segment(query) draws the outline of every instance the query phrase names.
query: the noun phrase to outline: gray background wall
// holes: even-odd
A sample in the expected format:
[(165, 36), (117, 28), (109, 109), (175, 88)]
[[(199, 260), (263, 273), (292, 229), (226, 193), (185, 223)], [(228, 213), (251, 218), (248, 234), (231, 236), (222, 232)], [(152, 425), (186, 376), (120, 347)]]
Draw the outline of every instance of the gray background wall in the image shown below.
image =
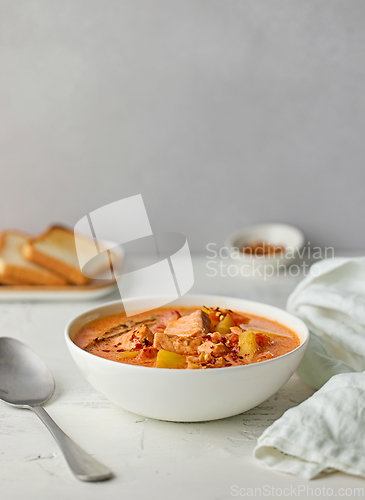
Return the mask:
[(229, 232), (250, 223), (280, 221), (298, 225), (312, 242), (342, 248), (365, 248), (364, 214), (365, 150), (365, 3), (361, 0), (262, 1), (228, 0), (0, 0), (0, 226), (40, 231), (48, 222), (61, 221), (72, 225), (86, 213), (105, 204), (130, 195), (142, 193), (154, 229), (180, 231), (187, 235), (192, 248), (199, 251), (210, 241), (221, 243)]

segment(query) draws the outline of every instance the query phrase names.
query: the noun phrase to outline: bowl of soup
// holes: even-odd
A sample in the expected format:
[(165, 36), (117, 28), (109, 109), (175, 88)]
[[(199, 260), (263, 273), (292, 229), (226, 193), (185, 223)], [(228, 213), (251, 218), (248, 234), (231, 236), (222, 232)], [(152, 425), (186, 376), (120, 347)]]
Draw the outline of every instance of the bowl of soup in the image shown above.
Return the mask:
[(126, 316), (122, 301), (110, 302), (87, 311), (71, 320), (66, 327), (65, 338), (70, 353), (81, 372), (95, 389), (121, 408), (146, 417), (167, 421), (186, 422), (213, 420), (232, 416), (246, 411), (258, 405), (276, 393), (287, 381), (295, 371), (303, 356), (308, 342), (309, 334), (307, 327), (300, 319), (280, 309), (264, 304), (240, 299), (206, 295), (186, 295), (160, 308), (150, 310), (149, 297), (128, 299), (128, 311), (133, 310), (133, 315)]

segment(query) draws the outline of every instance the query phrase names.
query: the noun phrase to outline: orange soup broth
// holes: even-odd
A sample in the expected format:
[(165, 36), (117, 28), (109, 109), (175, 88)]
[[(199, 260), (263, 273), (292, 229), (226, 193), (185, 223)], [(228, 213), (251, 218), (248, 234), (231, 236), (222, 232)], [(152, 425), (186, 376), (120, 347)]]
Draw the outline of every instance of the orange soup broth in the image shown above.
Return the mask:
[[(274, 321), (242, 312), (232, 312), (231, 315), (238, 324), (241, 317), (243, 323), (247, 323), (247, 318), (249, 318), (248, 328), (253, 328), (278, 335), (278, 337), (273, 336), (274, 342), (266, 348), (271, 352), (273, 357), (277, 357), (293, 350), (300, 345), (300, 341), (297, 335), (288, 328)], [(127, 317), (125, 313), (115, 314), (97, 319), (85, 325), (76, 335), (74, 342), (77, 346), (83, 349), (93, 340), (107, 330), (120, 324), (128, 320), (139, 321), (171, 311), (171, 308), (159, 308), (155, 310)], [(119, 356), (118, 347), (115, 343), (115, 339), (111, 338), (103, 341), (100, 345), (97, 342), (88, 352), (103, 358), (119, 362), (136, 365), (141, 364), (134, 358), (120, 360)], [(179, 307), (177, 309), (182, 316), (188, 315), (201, 308), (197, 306), (193, 307)], [(156, 359), (143, 361), (143, 366), (148, 366), (152, 367), (156, 366)], [(251, 361), (256, 362), (260, 360), (260, 353)]]

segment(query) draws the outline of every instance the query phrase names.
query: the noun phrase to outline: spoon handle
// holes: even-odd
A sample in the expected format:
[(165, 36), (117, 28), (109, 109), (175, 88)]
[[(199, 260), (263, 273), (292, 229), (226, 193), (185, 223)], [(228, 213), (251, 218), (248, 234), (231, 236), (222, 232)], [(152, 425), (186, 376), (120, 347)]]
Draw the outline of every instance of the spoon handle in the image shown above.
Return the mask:
[(38, 416), (46, 426), (53, 436), (58, 444), (71, 470), (78, 479), (84, 481), (99, 481), (111, 478), (113, 474), (109, 469), (86, 453), (63, 432), (53, 420), (42, 406), (35, 406), (31, 408)]

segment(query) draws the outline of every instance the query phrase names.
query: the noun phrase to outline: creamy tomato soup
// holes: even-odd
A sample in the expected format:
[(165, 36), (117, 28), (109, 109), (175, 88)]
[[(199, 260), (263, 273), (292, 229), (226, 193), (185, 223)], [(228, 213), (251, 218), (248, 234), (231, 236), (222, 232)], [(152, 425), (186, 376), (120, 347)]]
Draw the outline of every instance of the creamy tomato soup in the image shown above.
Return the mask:
[(225, 367), (250, 364), (272, 359), (291, 351), (301, 344), (296, 334), (286, 327), (268, 319), (225, 309), (201, 307), (179, 307), (177, 310), (165, 307), (131, 317), (126, 317), (124, 313), (104, 317), (91, 322), (82, 328), (75, 338), (75, 344), (89, 353), (117, 362), (150, 367), (185, 369), (200, 369)]

